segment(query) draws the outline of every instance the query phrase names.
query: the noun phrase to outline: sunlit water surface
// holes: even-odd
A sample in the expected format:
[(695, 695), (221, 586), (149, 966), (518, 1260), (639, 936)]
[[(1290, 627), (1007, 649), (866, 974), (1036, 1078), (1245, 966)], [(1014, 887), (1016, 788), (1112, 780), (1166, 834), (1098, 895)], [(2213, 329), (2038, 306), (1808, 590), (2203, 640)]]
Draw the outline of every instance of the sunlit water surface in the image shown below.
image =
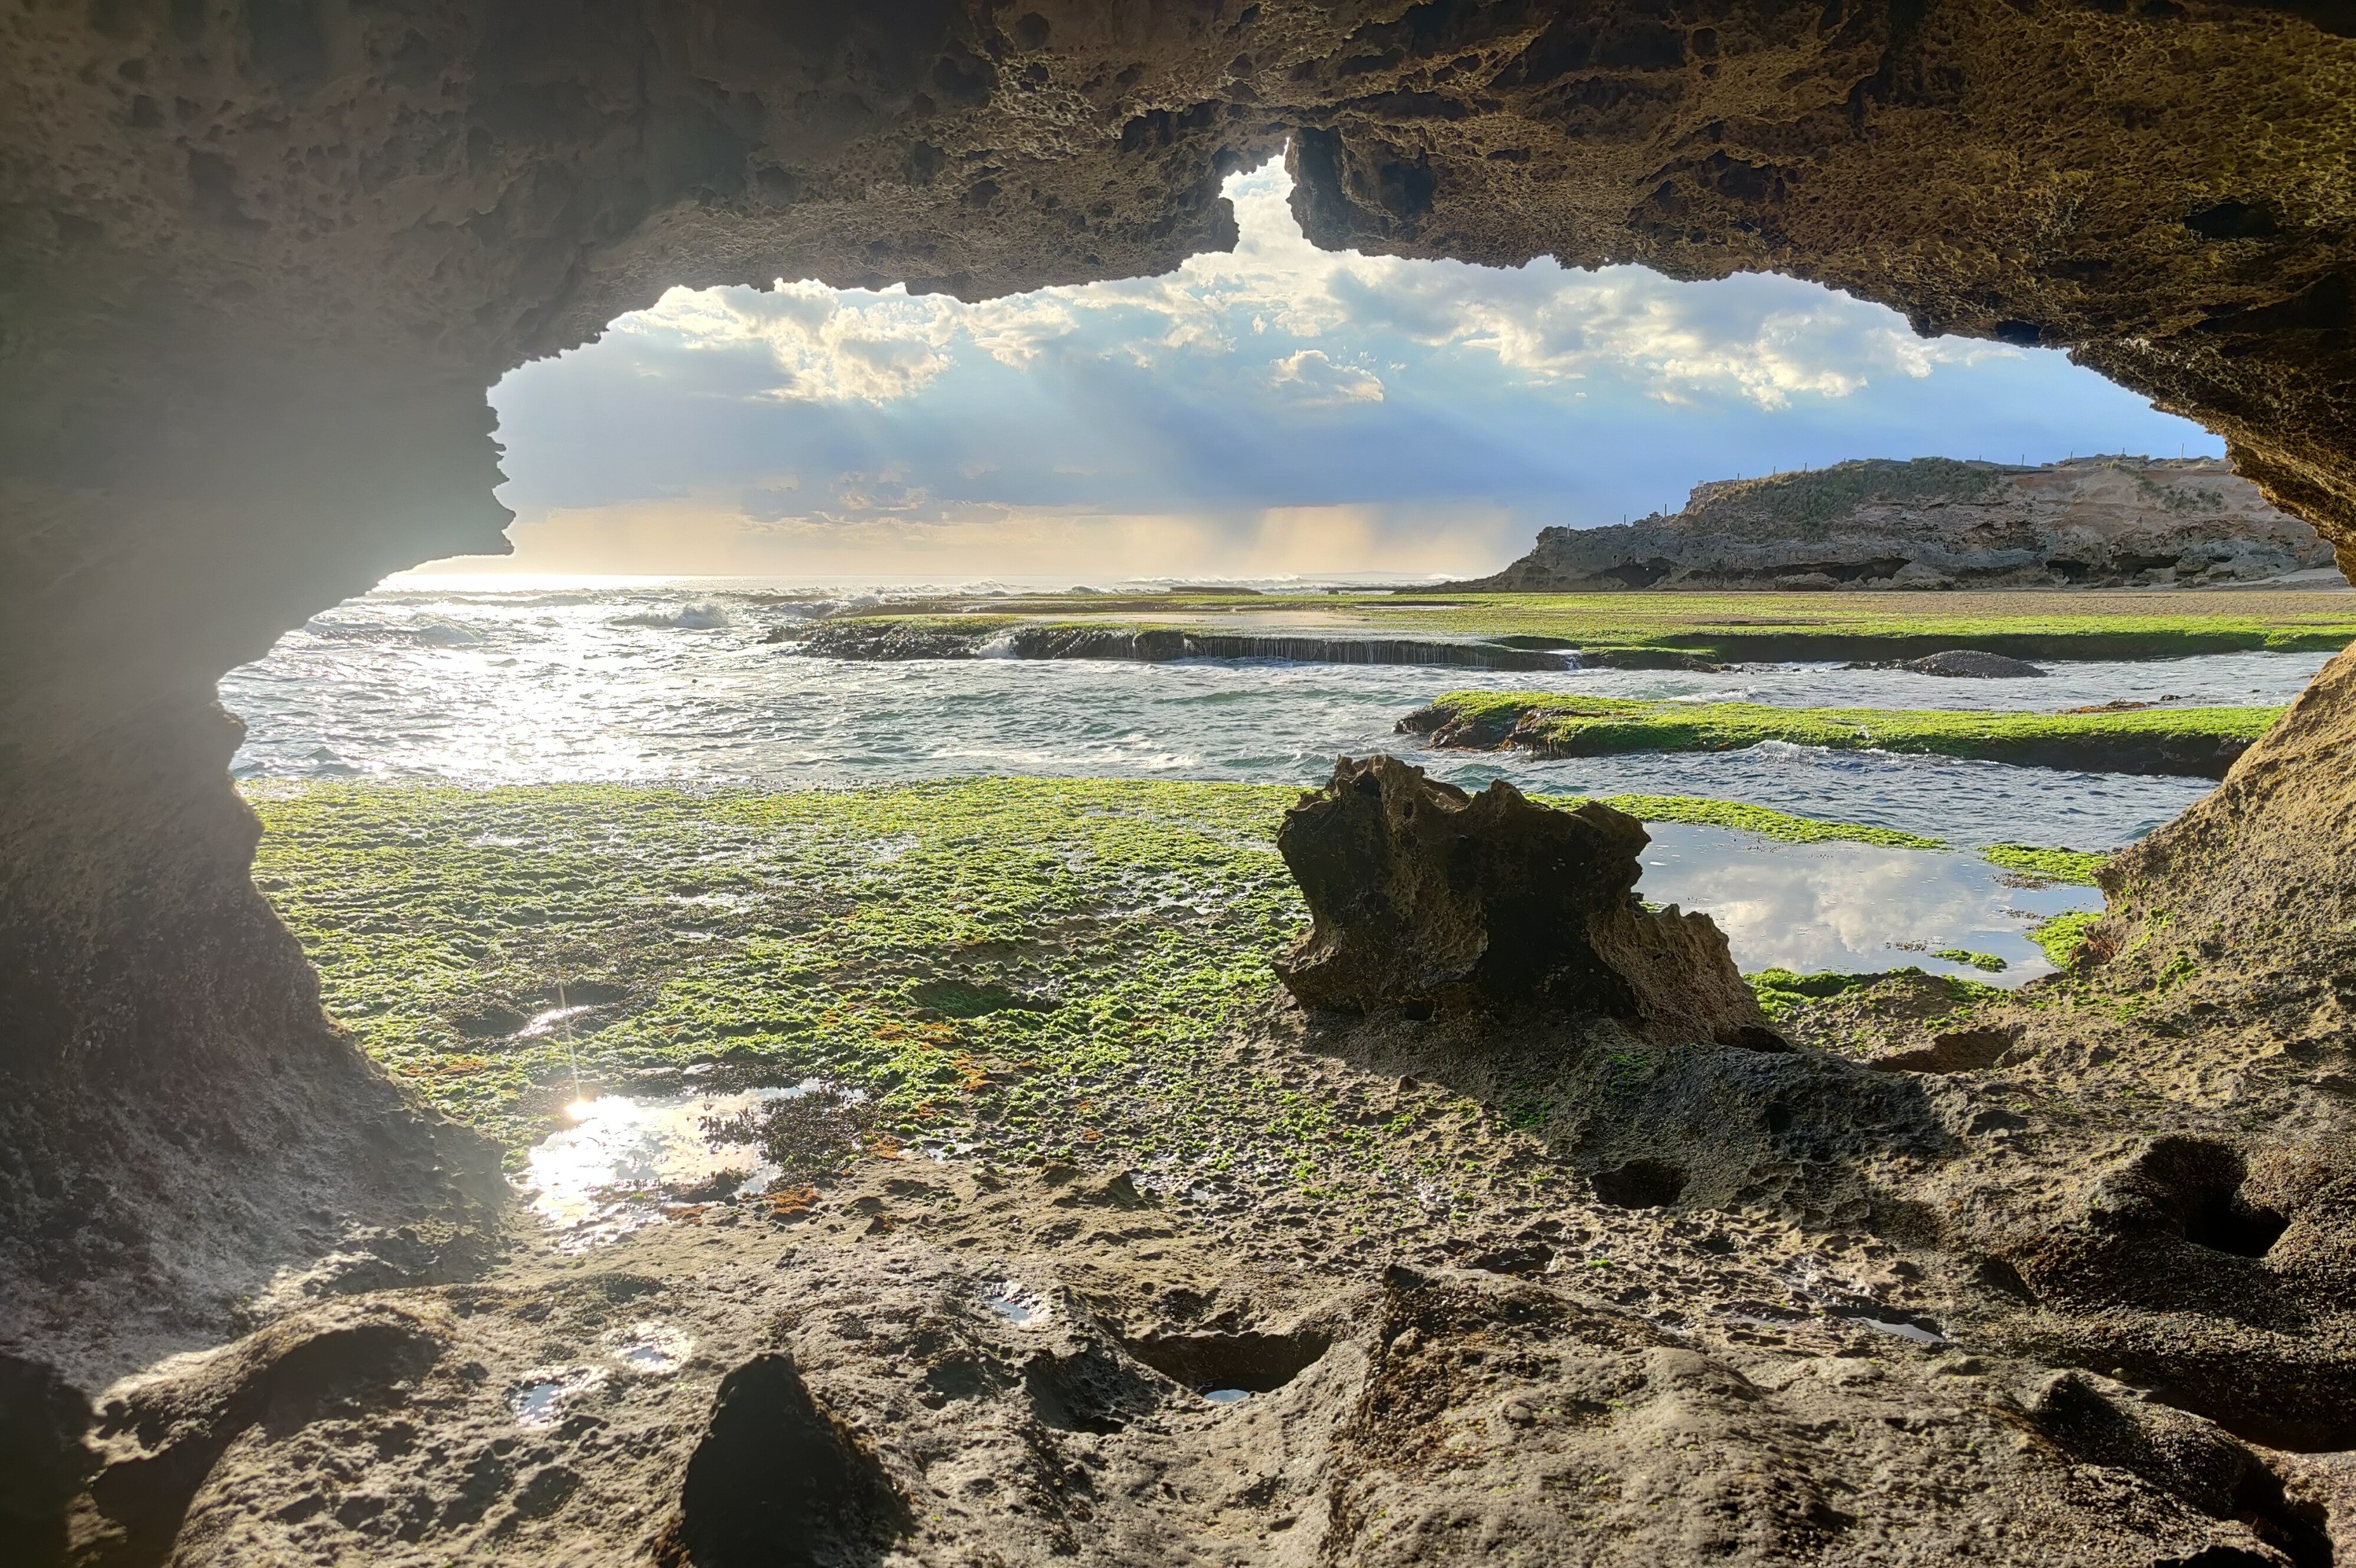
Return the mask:
[[(1426, 752), (1395, 722), (1443, 690), (1469, 687), (1555, 689), (1597, 695), (1821, 706), (2052, 709), (2168, 696), (2202, 703), (2281, 703), (2297, 695), (2326, 656), (2243, 654), (2157, 662), (2055, 664), (2047, 678), (1960, 680), (1817, 664), (1750, 667), (1719, 674), (1602, 670), (1541, 673), (1243, 662), (955, 661), (863, 664), (806, 657), (759, 639), (794, 613), (771, 598), (715, 584), (508, 590), (380, 591), (321, 615), (221, 682), (222, 700), (250, 726), (236, 764), (242, 776), (437, 780), (466, 784), (602, 781), (788, 788), (985, 774), (1151, 777), (1312, 784), (1326, 776), (1336, 755), (1395, 750), (1468, 788), (1504, 776), (1534, 792), (1690, 794), (1756, 802), (1804, 816), (1900, 828), (1965, 845), (2020, 841), (2096, 849), (2126, 844), (2182, 810), (2209, 788), (2204, 781), (2059, 772), (1769, 743), (1733, 753), (1542, 762), (1509, 754)], [(1946, 968), (1916, 950), (1956, 946), (2006, 957), (2008, 982), (2044, 972), (2043, 955), (2020, 934), (2033, 919), (2096, 901), (2087, 891), (2012, 888), (1976, 857), (1762, 842), (1749, 835), (1665, 826), (1656, 827), (1643, 891), (1717, 916), (1744, 967), (1878, 968), (1910, 960)]]

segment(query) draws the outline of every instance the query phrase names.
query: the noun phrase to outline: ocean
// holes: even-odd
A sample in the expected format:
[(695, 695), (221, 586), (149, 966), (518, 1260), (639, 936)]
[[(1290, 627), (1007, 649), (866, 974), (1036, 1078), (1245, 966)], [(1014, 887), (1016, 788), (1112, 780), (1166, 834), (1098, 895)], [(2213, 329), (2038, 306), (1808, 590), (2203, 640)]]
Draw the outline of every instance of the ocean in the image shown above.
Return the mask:
[[(1770, 742), (1734, 752), (1547, 762), (1495, 752), (1428, 752), (1396, 721), (1443, 691), (1474, 687), (1813, 706), (2046, 709), (2171, 696), (2206, 703), (2281, 703), (2297, 695), (2327, 656), (2254, 653), (2141, 663), (2058, 663), (2046, 679), (1965, 680), (1815, 664), (1756, 665), (1714, 674), (1594, 669), (1539, 673), (1231, 660), (1155, 663), (989, 659), (861, 663), (808, 656), (762, 639), (803, 610), (784, 596), (810, 585), (739, 580), (504, 583), (408, 580), (325, 612), (220, 683), (221, 700), (249, 726), (235, 768), (242, 779), (430, 781), (468, 786), (595, 781), (705, 789), (846, 787), (980, 774), (1183, 778), (1316, 785), (1341, 755), (1391, 750), (1469, 789), (1503, 776), (1530, 793), (1698, 795), (1935, 837), (1964, 847), (2008, 841), (2105, 850), (2132, 842), (2205, 794), (2205, 780), (2074, 773)], [(1973, 856), (1774, 842), (1722, 830), (1656, 824), (1643, 892), (1719, 914), (1745, 967), (1883, 968), (1926, 944), (1999, 954), (2016, 980), (2049, 967), (2023, 933), (2032, 920), (2094, 901), (2087, 890), (2021, 890)]]

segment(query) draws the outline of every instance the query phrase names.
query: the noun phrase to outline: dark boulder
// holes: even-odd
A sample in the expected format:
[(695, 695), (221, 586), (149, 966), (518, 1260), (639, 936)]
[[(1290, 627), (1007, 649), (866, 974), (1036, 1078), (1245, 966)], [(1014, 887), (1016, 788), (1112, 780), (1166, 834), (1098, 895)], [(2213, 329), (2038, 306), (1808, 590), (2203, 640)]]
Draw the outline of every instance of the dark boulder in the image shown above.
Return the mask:
[(1962, 649), (1944, 651), (1904, 662), (1899, 667), (1917, 673), (1947, 677), (1972, 678), (2005, 678), (2045, 677), (2048, 671), (2026, 661), (1980, 650)]
[(1500, 780), (1474, 797), (1392, 756), (1339, 760), (1332, 782), (1289, 810), (1277, 842), (1314, 917), (1313, 930), (1276, 967), (1284, 983), (1309, 1007), (1363, 1012), (1395, 1008), (1411, 1015), (1524, 1008), (1614, 1017), (1660, 1042), (1710, 1040), (1758, 1049), (1781, 1047), (1730, 956), (1726, 938), (1706, 915), (1646, 911), (1633, 892), (1647, 833), (1637, 820), (1598, 802), (1566, 810), (1536, 804)]

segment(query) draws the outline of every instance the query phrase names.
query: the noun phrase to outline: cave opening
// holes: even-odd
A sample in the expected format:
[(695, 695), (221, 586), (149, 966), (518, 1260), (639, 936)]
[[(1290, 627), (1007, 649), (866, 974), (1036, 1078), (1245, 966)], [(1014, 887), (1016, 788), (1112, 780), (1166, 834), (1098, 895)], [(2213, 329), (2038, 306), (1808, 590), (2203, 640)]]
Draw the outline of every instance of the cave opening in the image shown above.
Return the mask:
[[(484, 389), (530, 379), (669, 293), (814, 280), (913, 312), (1168, 273), (1239, 238), (1226, 187), (1281, 156), (1301, 238), (1323, 251), (1515, 269), (1644, 267), (1679, 282), (1779, 274), (1898, 312), (1922, 336), (2058, 353), (2215, 433), (2235, 474), (2338, 549), (2356, 526), (2348, 303), (2355, 242), (2334, 208), (2347, 132), (2329, 110), (2351, 46), (2301, 5), (1772, 7), (1738, 18), (1688, 6), (1213, 5), (1172, 14), (910, 1), (851, 11), (454, 5), (397, 12), (114, 6), (24, 10), (10, 20), (0, 281), (10, 304), (0, 376), (6, 571), (0, 573), (0, 1349), (90, 1392), (166, 1352), (220, 1341), (287, 1271), (318, 1267), (364, 1232), (428, 1284), (481, 1269), (509, 1195), (490, 1142), (425, 1108), (418, 1082), (373, 1066), (320, 1005), (320, 974), (251, 874), (261, 827), (229, 774), (244, 737), (217, 685), (398, 571), (504, 549), (498, 430)], [(2312, 916), (2343, 896), (2348, 672), (2332, 665), (2221, 791), (2101, 872), (2107, 912), (2093, 943), (2125, 996), (2201, 996), (2218, 1017), (2323, 1017), (2316, 982), (2343, 962), (2344, 937)], [(926, 483), (845, 462), (808, 490), (768, 485), (770, 516), (903, 517)], [(1301, 341), (1265, 383), (1327, 411), (1396, 400), (1387, 365), (1347, 361)], [(911, 1019), (912, 1029), (1055, 1018), (1052, 980), (987, 947), (952, 980), (1041, 1004)], [(523, 990), (469, 1001), (477, 1045), (511, 1040), (548, 1008)], [(1852, 563), (1826, 557), (1778, 586), (1837, 601)], [(554, 964), (549, 981), (614, 987), (598, 1007), (635, 1006), (630, 979)], [(887, 380), (922, 361), (918, 350), (829, 357)], [(2136, 577), (2210, 571), (2210, 560), (2146, 553), (2126, 559)], [(423, 923), (391, 901), (361, 938), (391, 944)], [(720, 911), (741, 888), (664, 883), (659, 896)], [(2268, 1251), (2244, 1214), (2215, 1232), (2232, 1252)], [(1648, 554), (1615, 592), (1656, 591)], [(2320, 636), (2300, 611), (2261, 631)]]

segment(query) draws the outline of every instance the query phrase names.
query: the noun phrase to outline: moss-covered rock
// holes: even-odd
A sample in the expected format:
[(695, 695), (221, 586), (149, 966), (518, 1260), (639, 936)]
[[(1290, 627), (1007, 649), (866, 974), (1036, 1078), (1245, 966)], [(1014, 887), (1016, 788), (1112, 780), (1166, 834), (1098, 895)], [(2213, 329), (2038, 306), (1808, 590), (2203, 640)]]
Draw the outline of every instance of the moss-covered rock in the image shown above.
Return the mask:
[(1399, 732), (1425, 734), (1434, 746), (1524, 750), (1544, 757), (1570, 758), (1646, 752), (1705, 752), (1740, 749), (1772, 740), (1837, 750), (1876, 749), (2077, 770), (2218, 777), (2282, 714), (2277, 708), (2149, 708), (2132, 710), (2059, 713), (1791, 708), (1743, 703), (1698, 704), (1576, 696), (1561, 692), (1451, 692), (1398, 721)]

